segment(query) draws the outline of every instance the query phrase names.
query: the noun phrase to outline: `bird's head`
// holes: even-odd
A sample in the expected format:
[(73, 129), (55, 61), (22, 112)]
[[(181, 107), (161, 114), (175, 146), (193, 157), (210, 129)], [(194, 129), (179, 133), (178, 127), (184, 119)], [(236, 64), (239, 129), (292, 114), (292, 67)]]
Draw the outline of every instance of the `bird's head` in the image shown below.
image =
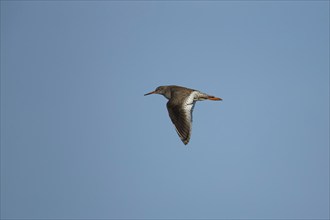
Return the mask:
[(157, 87), (154, 91), (144, 94), (144, 96), (145, 96), (153, 94), (159, 94), (164, 96), (169, 99), (170, 97), (170, 91), (168, 86), (161, 86)]
[(153, 91), (146, 94), (143, 96), (154, 94), (164, 94), (166, 89), (165, 90), (165, 86), (160, 86), (158, 87)]

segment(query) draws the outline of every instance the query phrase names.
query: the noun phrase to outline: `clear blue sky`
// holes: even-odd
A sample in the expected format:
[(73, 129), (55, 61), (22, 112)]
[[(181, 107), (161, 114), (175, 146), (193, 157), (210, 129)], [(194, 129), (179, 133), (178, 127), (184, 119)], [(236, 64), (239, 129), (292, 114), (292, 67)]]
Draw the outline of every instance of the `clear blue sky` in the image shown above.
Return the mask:
[[(224, 218), (310, 218), (329, 218), (329, 1), (160, 1), (1, 1), (1, 218)], [(159, 86), (169, 84), (187, 86), (223, 98), (223, 102), (204, 101), (196, 103), (191, 141), (186, 147), (180, 140), (168, 116), (165, 99), (161, 96), (142, 96)]]

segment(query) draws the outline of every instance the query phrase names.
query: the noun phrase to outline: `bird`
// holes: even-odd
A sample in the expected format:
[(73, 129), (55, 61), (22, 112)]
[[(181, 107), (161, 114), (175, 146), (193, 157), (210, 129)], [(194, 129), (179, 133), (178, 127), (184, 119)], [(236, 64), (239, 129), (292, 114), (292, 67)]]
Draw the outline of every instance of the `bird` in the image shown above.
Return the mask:
[(193, 111), (196, 101), (210, 100), (215, 101), (222, 101), (222, 98), (217, 97), (201, 92), (197, 90), (175, 85), (168, 85), (166, 86), (161, 86), (157, 87), (154, 91), (144, 94), (144, 96), (155, 94), (159, 94), (163, 96), (168, 99), (167, 106), (168, 113), (171, 120), (182, 142), (186, 145), (189, 143), (191, 134), (192, 126), (192, 115)]

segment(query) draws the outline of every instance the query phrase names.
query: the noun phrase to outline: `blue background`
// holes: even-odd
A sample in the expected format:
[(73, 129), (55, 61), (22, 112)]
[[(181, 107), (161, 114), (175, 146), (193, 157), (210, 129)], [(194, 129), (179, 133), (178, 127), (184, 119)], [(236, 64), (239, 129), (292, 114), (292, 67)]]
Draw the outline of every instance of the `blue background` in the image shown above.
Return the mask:
[[(1, 1), (1, 218), (248, 218), (329, 218), (329, 1), (323, 1), (159, 1)], [(144, 97), (144, 93), (153, 91), (158, 85), (181, 85), (223, 98), (223, 102), (199, 101), (195, 107), (192, 137), (188, 146), (183, 145), (169, 119), (164, 97), (156, 95)]]

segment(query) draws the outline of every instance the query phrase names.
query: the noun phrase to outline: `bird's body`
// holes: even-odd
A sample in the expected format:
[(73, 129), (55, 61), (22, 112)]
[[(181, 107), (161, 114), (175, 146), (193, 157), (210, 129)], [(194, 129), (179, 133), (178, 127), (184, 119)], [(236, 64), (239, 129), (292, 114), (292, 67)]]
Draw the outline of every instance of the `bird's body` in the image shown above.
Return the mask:
[(191, 134), (192, 124), (192, 114), (194, 106), (196, 101), (211, 100), (215, 101), (223, 99), (216, 97), (201, 92), (197, 90), (192, 89), (179, 86), (172, 85), (170, 86), (161, 86), (157, 87), (155, 91), (146, 94), (144, 95), (156, 94), (160, 94), (169, 100), (167, 103), (167, 107), (169, 115), (175, 127), (178, 134), (182, 141), (185, 145), (189, 142)]

